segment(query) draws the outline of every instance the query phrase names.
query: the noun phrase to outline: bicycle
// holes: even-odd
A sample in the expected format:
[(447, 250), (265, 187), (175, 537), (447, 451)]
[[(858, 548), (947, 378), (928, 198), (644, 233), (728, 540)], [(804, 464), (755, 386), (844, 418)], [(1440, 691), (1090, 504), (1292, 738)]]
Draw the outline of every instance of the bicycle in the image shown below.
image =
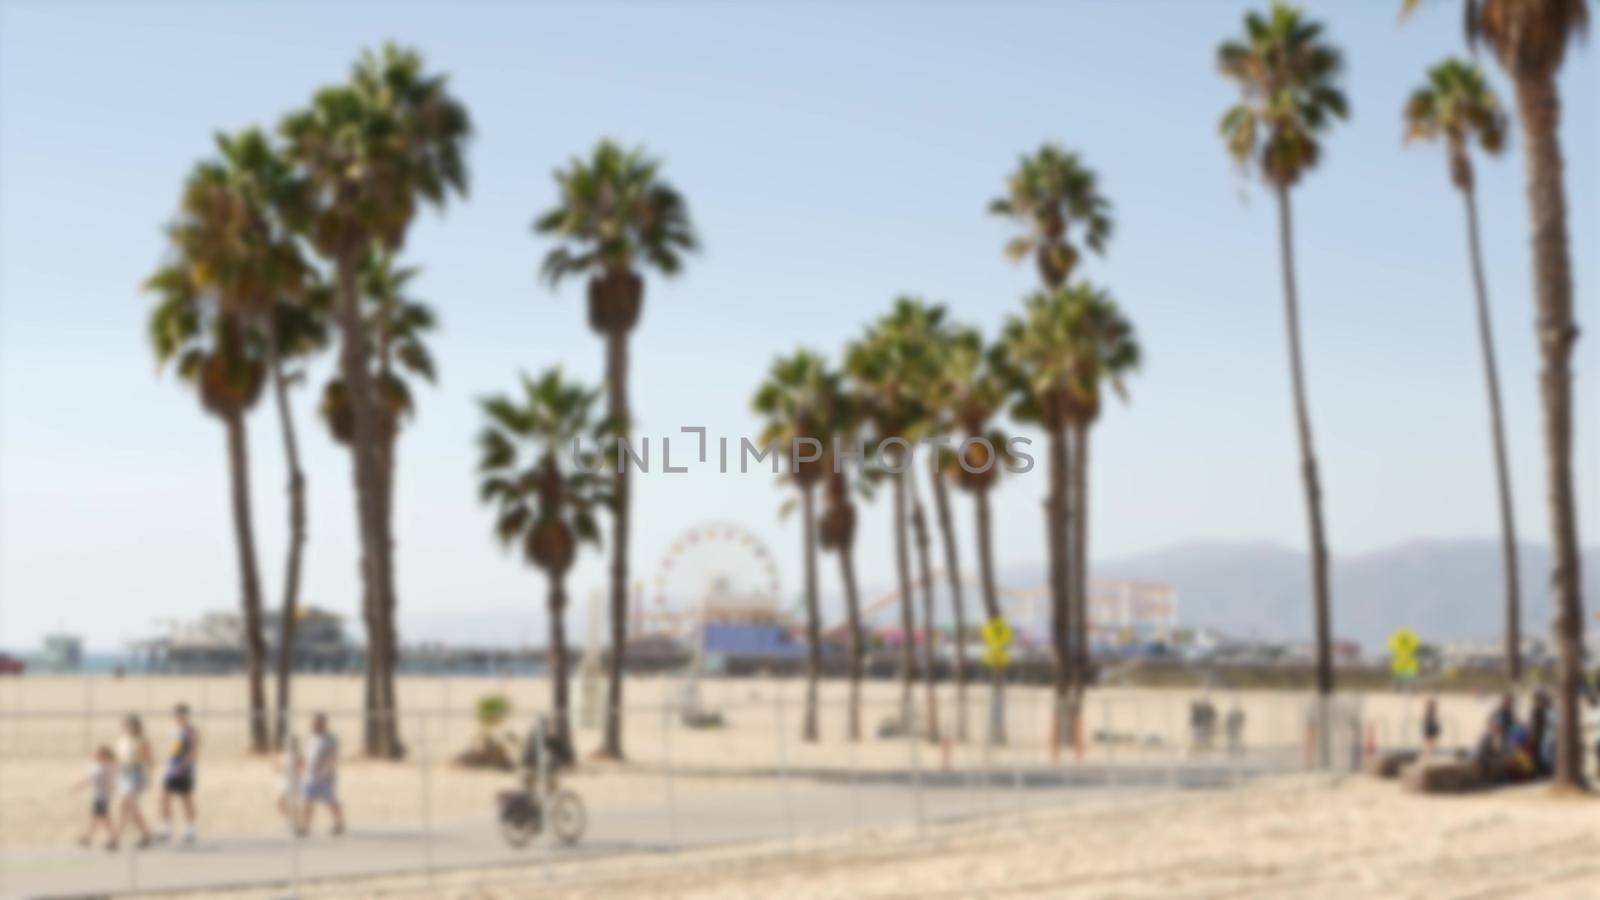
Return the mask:
[(586, 824), (586, 809), (577, 794), (562, 787), (548, 794), (542, 804), (537, 800), (532, 789), (525, 788), (520, 790), (503, 791), (498, 796), (500, 830), (503, 838), (510, 846), (519, 849), (526, 846), (543, 830), (545, 816), (548, 811), (551, 830), (562, 844), (570, 846), (578, 842), (583, 835)]

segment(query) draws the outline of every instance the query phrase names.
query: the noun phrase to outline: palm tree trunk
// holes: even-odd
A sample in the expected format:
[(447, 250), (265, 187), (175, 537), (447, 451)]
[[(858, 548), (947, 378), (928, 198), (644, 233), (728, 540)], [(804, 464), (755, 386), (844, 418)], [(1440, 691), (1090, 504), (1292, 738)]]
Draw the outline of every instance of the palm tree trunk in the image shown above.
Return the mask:
[[(389, 748), (389, 756), (398, 758), (404, 755), (404, 746), (400, 739), (398, 705), (396, 682), (399, 657), (396, 599), (391, 590), (385, 603), (380, 608), (385, 646), (385, 664), (380, 673), (381, 703), (388, 714), (383, 723), (384, 731), (383, 739)], [(386, 534), (392, 534), (392, 528), (395, 490), (398, 423), (394, 422), (380, 433), (381, 520)], [(388, 546), (393, 546), (392, 537), (388, 541)]]
[(1583, 682), (1583, 608), (1572, 460), (1572, 391), (1571, 354), (1579, 333), (1573, 319), (1572, 289), (1561, 154), (1558, 138), (1560, 107), (1553, 71), (1520, 74), (1515, 83), (1524, 143), (1538, 317), (1537, 328), (1542, 360), (1541, 383), (1547, 475), (1547, 494), (1552, 536), (1554, 570), (1551, 577), (1556, 596), (1555, 639), (1559, 655), (1557, 714), (1561, 727), (1558, 733), (1555, 782), (1560, 787), (1575, 788), (1584, 783), (1578, 702)]
[(801, 486), (803, 538), (804, 576), (804, 593), (808, 642), (806, 698), (801, 740), (812, 742), (818, 741), (818, 681), (821, 669), (821, 630), (817, 591), (815, 527), (814, 484), (806, 483)]
[(280, 617), (279, 656), (277, 662), (276, 712), (273, 746), (281, 748), (290, 728), (291, 674), (293, 667), (303, 550), (306, 539), (305, 480), (299, 454), (298, 445), (276, 333), (269, 323), (267, 329), (271, 373), (278, 417), (288, 471), (289, 524), (290, 530)]
[(1288, 186), (1280, 184), (1276, 188), (1279, 211), (1280, 250), (1285, 302), (1286, 331), (1290, 360), (1293, 403), (1301, 460), (1301, 471), (1306, 499), (1310, 542), (1316, 649), (1316, 684), (1318, 695), (1318, 765), (1327, 765), (1331, 754), (1328, 705), (1334, 688), (1331, 652), (1331, 602), (1320, 484), (1304, 377), (1293, 255), (1292, 218)]
[(913, 682), (916, 673), (914, 597), (910, 569), (906, 514), (905, 482), (909, 469), (892, 474), (894, 513), (894, 539), (896, 570), (899, 592), (902, 632), (901, 663), (901, 720), (903, 727), (909, 731), (913, 725), (912, 704)]
[(261, 590), (251, 514), (246, 430), (242, 413), (232, 412), (225, 416), (233, 518), (240, 573), (244, 648), (249, 700), (249, 730), (252, 752), (267, 753), (270, 747), (264, 671), (265, 649)]
[(908, 468), (905, 477), (910, 481), (911, 523), (916, 542), (923, 603), (923, 624), (922, 661), (927, 711), (927, 737), (930, 742), (938, 742), (940, 735), (936, 681), (935, 637), (935, 612), (934, 591), (935, 587), (930, 558), (930, 541), (923, 508), (916, 485), (914, 469)]
[(1072, 460), (1074, 493), (1072, 539), (1075, 634), (1075, 666), (1080, 677), (1078, 687), (1080, 696), (1076, 705), (1080, 712), (1083, 706), (1082, 696), (1092, 679), (1093, 669), (1090, 641), (1090, 622), (1088, 602), (1088, 507), (1089, 423), (1080, 421), (1073, 429), (1074, 451)]
[(1069, 471), (1069, 455), (1064, 429), (1052, 426), (1049, 436), (1049, 493), (1046, 505), (1046, 533), (1051, 593), (1051, 634), (1055, 660), (1054, 683), (1054, 724), (1058, 738), (1069, 739), (1072, 717), (1071, 698), (1075, 669), (1069, 636), (1071, 615), (1068, 570), (1066, 552), (1067, 495)]
[(860, 710), (865, 646), (860, 615), (859, 597), (851, 542), (840, 545), (838, 553), (845, 596), (847, 622), (849, 631), (848, 663), (849, 667), (848, 737), (852, 742), (860, 739)]
[(358, 280), (360, 251), (342, 253), (336, 263), (336, 307), (342, 333), (341, 371), (349, 396), (352, 425), (351, 447), (357, 500), (358, 530), (361, 537), (364, 617), (367, 624), (365, 750), (370, 756), (397, 757), (399, 748), (388, 739), (394, 732), (394, 710), (386, 707), (382, 685), (389, 657), (383, 610), (391, 606), (390, 573), (383, 513), (381, 461), (379, 457), (376, 398), (366, 360), (367, 328), (361, 313)]
[(1466, 209), (1469, 247), (1476, 302), (1476, 311), (1489, 405), (1491, 433), (1500, 511), (1505, 591), (1505, 648), (1508, 682), (1515, 685), (1521, 678), (1519, 570), (1513, 500), (1504, 430), (1501, 395), (1496, 360), (1496, 356), (1480, 247), (1475, 192), (1469, 177), (1462, 189)]
[[(611, 650), (608, 666), (606, 718), (601, 755), (614, 759), (623, 759), (622, 732), (623, 677), (627, 635), (628, 607), (628, 544), (630, 517), (629, 474), (627, 454), (624, 449), (619, 454), (613, 482), (613, 523), (611, 557)], [(614, 328), (606, 334), (606, 356), (608, 412), (613, 422), (619, 423), (620, 440), (627, 441), (631, 432), (627, 387), (628, 371), (627, 333)]]
[(930, 455), (930, 473), (942, 543), (945, 552), (946, 570), (950, 587), (956, 650), (954, 663), (957, 703), (956, 739), (964, 742), (968, 739), (967, 672), (965, 651), (967, 634), (962, 583), (959, 564), (959, 555), (950, 508), (946, 480), (940, 471), (938, 454), (934, 453)]
[(549, 676), (551, 680), (552, 698), (552, 713), (556, 738), (563, 747), (571, 747), (570, 703), (569, 698), (569, 659), (564, 618), (567, 602), (563, 574), (550, 576), (548, 603), (550, 622)]
[[(980, 572), (985, 613), (988, 620), (993, 621), (1004, 617), (999, 605), (993, 562), (991, 514), (987, 486), (980, 486), (974, 493)], [(1005, 670), (999, 667), (991, 667), (991, 689), (989, 727), (989, 740), (995, 745), (1004, 745), (1006, 740), (1004, 696)]]

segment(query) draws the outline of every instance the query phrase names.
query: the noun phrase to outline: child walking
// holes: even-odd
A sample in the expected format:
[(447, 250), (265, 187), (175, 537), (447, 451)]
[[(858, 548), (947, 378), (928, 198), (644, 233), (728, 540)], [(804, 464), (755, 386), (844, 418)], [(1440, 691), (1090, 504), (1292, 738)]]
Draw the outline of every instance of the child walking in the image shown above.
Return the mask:
[(88, 788), (91, 795), (90, 817), (87, 829), (77, 840), (82, 847), (89, 847), (97, 832), (104, 828), (107, 840), (106, 848), (113, 851), (116, 847), (116, 833), (110, 814), (110, 805), (116, 777), (116, 760), (112, 748), (102, 744), (96, 751), (86, 777), (75, 785), (74, 790), (79, 791)]
[(278, 798), (278, 809), (292, 828), (299, 829), (299, 795), (304, 776), (305, 762), (299, 739), (295, 734), (286, 735), (284, 750), (277, 768), (281, 775), (280, 790)]

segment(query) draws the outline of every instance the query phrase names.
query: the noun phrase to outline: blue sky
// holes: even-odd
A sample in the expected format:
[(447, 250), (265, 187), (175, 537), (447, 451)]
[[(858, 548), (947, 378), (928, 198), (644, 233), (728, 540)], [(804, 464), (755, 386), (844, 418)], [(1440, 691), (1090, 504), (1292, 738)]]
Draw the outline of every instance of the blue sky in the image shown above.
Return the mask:
[[(543, 637), (542, 579), (495, 545), (474, 491), (475, 398), (553, 363), (598, 381), (601, 345), (587, 329), (580, 284), (553, 293), (535, 278), (543, 245), (528, 225), (554, 198), (551, 170), (604, 135), (649, 146), (687, 198), (706, 247), (675, 282), (651, 281), (634, 348), (633, 400), (645, 435), (697, 424), (736, 438), (755, 431), (747, 399), (773, 356), (802, 344), (834, 353), (899, 292), (935, 298), (991, 333), (1033, 285), (1033, 273), (1002, 258), (1009, 227), (983, 212), (1020, 154), (1052, 139), (1080, 152), (1099, 173), (1118, 220), (1110, 251), (1082, 271), (1110, 288), (1137, 322), (1148, 358), (1127, 405), (1110, 408), (1095, 436), (1093, 555), (1103, 559), (1195, 539), (1305, 541), (1285, 368), (1273, 203), (1229, 165), (1214, 128), (1234, 92), (1213, 71), (1214, 44), (1237, 30), (1244, 3), (1136, 1), (1117, 4), (392, 5), (0, 3), (0, 645), (27, 646), (62, 625), (106, 648), (169, 619), (237, 603), (222, 430), (171, 377), (157, 376), (144, 336), (140, 281), (157, 264), (180, 181), (217, 129), (269, 124), (345, 73), (360, 49), (390, 38), (419, 47), (472, 111), (471, 197), (418, 220), (405, 252), (423, 271), (415, 289), (439, 311), (440, 386), (425, 392), (400, 448), (399, 571), (407, 638), (465, 611), (527, 615), (519, 640)], [(1294, 195), (1309, 380), (1335, 554), (1412, 539), (1493, 534), (1494, 497), (1460, 207), (1438, 149), (1401, 146), (1398, 109), (1427, 66), (1462, 48), (1457, 4), (1440, 0), (1402, 27), (1394, 3), (1310, 4), (1346, 52), (1353, 119), (1328, 138), (1324, 164)], [(1500, 345), (1520, 528), (1529, 541), (1546, 536), (1527, 231), (1518, 140), (1504, 159), (1479, 165), (1484, 244)], [(768, 477), (698, 473), (638, 478), (634, 570), (648, 582), (675, 533), (701, 520), (739, 520), (773, 547), (787, 588), (799, 584), (797, 520), (775, 517), (785, 495)], [(353, 613), (356, 581), (349, 459), (329, 441), (304, 390), (297, 400), (311, 478), (312, 523), (305, 598)], [(1597, 71), (1592, 48), (1579, 48), (1563, 70), (1565, 152), (1580, 318), (1594, 320)], [(285, 484), (274, 421), (262, 412), (251, 419), (256, 521), (269, 597), (281, 590)], [(1003, 565), (1041, 560), (1042, 469), (1009, 482), (999, 496), (997, 547)], [(1600, 339), (1588, 336), (1578, 358), (1585, 533), (1596, 533), (1592, 374)], [(865, 585), (891, 582), (887, 508), (865, 512), (859, 553)], [(591, 553), (572, 579), (579, 600), (604, 583), (600, 554)]]

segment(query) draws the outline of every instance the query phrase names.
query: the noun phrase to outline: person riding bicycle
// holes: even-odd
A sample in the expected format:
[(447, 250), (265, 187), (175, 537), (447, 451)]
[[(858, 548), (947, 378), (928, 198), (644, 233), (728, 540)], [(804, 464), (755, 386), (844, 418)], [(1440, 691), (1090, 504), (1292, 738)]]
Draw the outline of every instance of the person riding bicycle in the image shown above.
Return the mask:
[(540, 714), (536, 718), (523, 743), (519, 766), (523, 786), (537, 807), (541, 791), (537, 790), (540, 774), (544, 774), (548, 780), (543, 789), (546, 793), (555, 791), (558, 771), (572, 764), (574, 757), (570, 743), (553, 727), (547, 716)]
[(535, 719), (514, 758), (520, 779), (520, 789), (503, 791), (497, 795), (499, 824), (502, 836), (513, 847), (522, 847), (548, 827), (563, 844), (575, 844), (582, 836), (586, 819), (581, 800), (569, 790), (557, 788), (557, 771), (573, 764), (575, 759), (570, 740), (565, 731), (553, 728), (549, 719), (541, 715)]

